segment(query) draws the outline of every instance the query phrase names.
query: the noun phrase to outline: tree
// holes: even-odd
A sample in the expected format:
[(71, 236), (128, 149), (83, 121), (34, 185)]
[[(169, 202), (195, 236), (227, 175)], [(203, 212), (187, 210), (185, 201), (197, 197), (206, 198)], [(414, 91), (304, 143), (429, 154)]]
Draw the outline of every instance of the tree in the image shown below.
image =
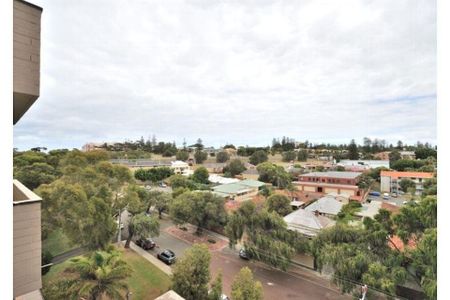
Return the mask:
[(357, 184), (360, 189), (367, 190), (370, 188), (373, 183), (374, 180), (369, 176), (365, 174), (361, 174), (363, 175), (360, 175), (358, 180), (358, 184)]
[(356, 144), (354, 139), (352, 139), (348, 147), (348, 158), (351, 160), (355, 160), (359, 159), (359, 155), (358, 148)]
[(211, 285), (211, 289), (209, 294), (208, 295), (208, 300), (222, 300), (222, 273), (220, 269), (219, 272), (213, 283)]
[(185, 192), (172, 201), (169, 211), (172, 218), (176, 224), (182, 224), (187, 222), (197, 226), (197, 234), (202, 234), (202, 228), (210, 229), (216, 227), (225, 225), (226, 219), (226, 213), (224, 207), (224, 199), (208, 191), (193, 191), (191, 192)]
[(259, 150), (257, 151), (256, 151), (250, 156), (249, 161), (251, 164), (256, 165), (267, 161), (268, 160), (268, 156), (265, 150)]
[(194, 172), (192, 176), (192, 179), (196, 182), (206, 184), (210, 183), (209, 182), (208, 177), (209, 179), (209, 174), (206, 168), (204, 167), (198, 167)]
[(429, 157), (437, 158), (437, 151), (431, 148), (427, 148), (423, 147), (415, 150), (415, 155), (416, 159), (426, 159)]
[(306, 162), (308, 157), (308, 152), (305, 150), (301, 150), (298, 152), (297, 159), (297, 160), (302, 162)]
[(176, 153), (176, 159), (178, 160), (185, 161), (189, 159), (189, 152), (188, 152), (184, 150), (181, 150)]
[(224, 163), (228, 161), (230, 158), (229, 154), (227, 152), (223, 151), (218, 153), (217, 152), (216, 158), (216, 162), (220, 163)]
[(173, 190), (180, 188), (186, 188), (191, 190), (195, 189), (195, 183), (191, 180), (184, 176), (180, 174), (175, 174), (177, 175), (173, 175), (168, 178), (168, 181)]
[(292, 179), (289, 173), (287, 173), (285, 169), (281, 166), (279, 166), (269, 162), (265, 162), (257, 165), (257, 170), (259, 174), (258, 180), (263, 182), (270, 183), (279, 188), (286, 188), (292, 185)]
[(238, 209), (229, 216), (227, 224), (225, 228), (225, 232), (229, 239), (229, 245), (232, 249), (239, 241), (243, 242), (244, 246), (246, 250), (252, 258), (265, 262), (275, 267), (286, 270), (290, 263), (293, 255), (297, 252), (303, 252), (307, 251), (308, 245), (307, 239), (301, 236), (295, 231), (288, 230), (286, 224), (281, 216), (274, 212), (269, 212), (266, 210), (257, 211), (255, 205), (252, 201), (245, 201)]
[(283, 195), (277, 194), (273, 194), (267, 198), (266, 204), (269, 212), (275, 211), (277, 213), (281, 216), (284, 216), (288, 214), (292, 211), (292, 208), (290, 202), (291, 202), (289, 198)]
[(282, 153), (282, 161), (287, 162), (294, 161), (296, 158), (296, 153), (293, 151), (287, 151)]
[(43, 230), (50, 231), (54, 228), (62, 228), (67, 237), (73, 242), (87, 247), (90, 249), (104, 249), (110, 242), (116, 231), (116, 225), (112, 216), (112, 212), (110, 198), (111, 194), (106, 187), (90, 190), (86, 189), (79, 183), (74, 184), (65, 182), (60, 179), (48, 185), (41, 185), (35, 192), (42, 197), (42, 222)]
[(258, 281), (254, 280), (252, 272), (248, 267), (243, 267), (239, 272), (234, 279), (231, 288), (232, 289), (231, 294), (233, 300), (263, 300), (263, 295), (262, 284)]
[(233, 177), (240, 174), (246, 170), (246, 168), (242, 161), (238, 159), (234, 159), (230, 161), (228, 165), (224, 167), (223, 172), (225, 173), (229, 173), (231, 178), (232, 177)]
[(149, 205), (147, 211), (149, 211), (150, 206), (154, 206), (158, 213), (159, 218), (161, 219), (162, 217), (162, 213), (166, 211), (168, 211), (172, 198), (169, 193), (164, 192), (160, 191), (151, 191), (149, 194)]
[(84, 297), (88, 299), (101, 299), (106, 296), (110, 299), (123, 299), (122, 294), (128, 287), (125, 281), (131, 274), (132, 271), (125, 261), (122, 260), (119, 252), (112, 250), (110, 252), (100, 251), (95, 252), (89, 257), (78, 257), (70, 259), (70, 264), (66, 271), (73, 274), (75, 277), (68, 285), (62, 293), (69, 296), (74, 299), (80, 297)]
[(391, 167), (392, 167), (392, 164), (397, 161), (401, 159), (401, 155), (399, 151), (398, 150), (394, 150), (389, 153), (389, 159)]
[(200, 150), (196, 150), (194, 154), (195, 161), (197, 164), (201, 164), (206, 160), (208, 155), (207, 154), (207, 153)]
[(210, 278), (209, 263), (210, 265), (211, 256), (206, 245), (202, 244), (194, 244), (191, 248), (186, 251), (183, 257), (178, 261), (173, 270), (172, 285), (172, 289), (186, 300), (204, 300), (208, 299), (208, 285)]
[(38, 187), (42, 184), (48, 184), (54, 181), (57, 177), (57, 172), (54, 167), (46, 163), (42, 162), (37, 162), (30, 165), (27, 165), (19, 168), (15, 168), (14, 177), (31, 190), (33, 190)]
[(146, 215), (145, 213), (141, 213), (131, 217), (130, 221), (128, 225), (128, 237), (126, 241), (125, 248), (129, 248), (130, 243), (134, 235), (135, 236), (139, 236), (139, 238), (146, 238), (160, 235), (159, 234), (159, 222), (155, 217)]
[(411, 188), (415, 189), (416, 185), (413, 181), (407, 178), (402, 178), (404, 179), (400, 180), (399, 185), (402, 190), (402, 191), (406, 192)]

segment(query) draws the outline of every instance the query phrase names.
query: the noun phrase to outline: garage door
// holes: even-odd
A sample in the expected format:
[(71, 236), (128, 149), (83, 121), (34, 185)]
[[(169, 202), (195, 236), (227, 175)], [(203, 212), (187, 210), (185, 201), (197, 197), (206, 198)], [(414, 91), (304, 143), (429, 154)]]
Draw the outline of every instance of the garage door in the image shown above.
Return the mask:
[(304, 186), (304, 191), (315, 192), (316, 190), (316, 188), (314, 187), (308, 186)]
[(325, 188), (325, 193), (338, 193), (338, 189), (332, 188)]
[(342, 189), (340, 190), (340, 194), (344, 194), (346, 195), (353, 196), (355, 195), (355, 191), (354, 190)]

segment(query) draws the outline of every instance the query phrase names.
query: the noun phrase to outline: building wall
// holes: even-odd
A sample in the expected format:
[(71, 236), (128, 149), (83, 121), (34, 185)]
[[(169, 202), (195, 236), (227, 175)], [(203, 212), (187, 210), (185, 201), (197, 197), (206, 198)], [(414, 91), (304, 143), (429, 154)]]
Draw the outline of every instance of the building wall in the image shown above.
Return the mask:
[(22, 1), (16, 0), (13, 3), (13, 88), (14, 96), (14, 125), (39, 96), (40, 74), (40, 26), (42, 9)]
[(391, 188), (391, 177), (387, 176), (381, 176), (380, 179), (380, 191), (383, 192), (390, 192)]
[(355, 185), (358, 183), (358, 179), (354, 179), (334, 178), (325, 177), (313, 176), (304, 176), (300, 175), (299, 177), (299, 181), (306, 182), (316, 182), (329, 183), (336, 184), (351, 185)]
[(22, 295), (42, 288), (41, 275), (41, 202), (33, 202), (31, 203), (15, 204), (13, 211), (13, 281), (14, 297)]

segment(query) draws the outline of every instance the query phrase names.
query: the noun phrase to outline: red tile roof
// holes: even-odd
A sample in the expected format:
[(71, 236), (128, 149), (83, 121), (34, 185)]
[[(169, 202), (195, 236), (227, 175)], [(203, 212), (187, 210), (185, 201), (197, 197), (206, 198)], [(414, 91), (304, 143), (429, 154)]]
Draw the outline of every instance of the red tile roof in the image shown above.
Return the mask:
[[(405, 246), (402, 240), (397, 236), (395, 235), (390, 238), (392, 242), (392, 243), (390, 243), (389, 242), (389, 247), (394, 250), (398, 249), (398, 250), (402, 252), (405, 250)], [(410, 239), (408, 242), (408, 245), (407, 243), (406, 248), (413, 249), (416, 247), (416, 243), (414, 239)], [(395, 244), (395, 246), (391, 244)]]
[(411, 172), (387, 171), (381, 171), (380, 176), (386, 176), (394, 178), (404, 177), (413, 178), (433, 178), (433, 173), (429, 172)]

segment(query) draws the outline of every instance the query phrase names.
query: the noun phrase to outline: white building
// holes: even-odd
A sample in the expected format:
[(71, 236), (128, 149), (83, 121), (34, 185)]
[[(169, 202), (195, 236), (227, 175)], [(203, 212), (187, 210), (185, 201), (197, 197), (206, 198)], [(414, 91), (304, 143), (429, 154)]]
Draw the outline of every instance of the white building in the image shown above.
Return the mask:
[[(410, 172), (388, 171), (382, 171), (380, 174), (381, 183), (380, 188), (381, 192), (398, 192), (400, 186), (399, 185), (402, 179), (408, 179), (413, 181), (416, 185), (416, 190), (419, 194), (423, 189), (423, 184), (425, 180), (433, 178), (433, 173), (429, 172)], [(402, 192), (407, 192), (406, 190)]]
[(176, 160), (178, 161), (172, 161), (171, 164), (170, 168), (174, 171), (175, 174), (182, 174), (189, 173), (191, 170), (191, 168), (188, 163), (182, 161)]

